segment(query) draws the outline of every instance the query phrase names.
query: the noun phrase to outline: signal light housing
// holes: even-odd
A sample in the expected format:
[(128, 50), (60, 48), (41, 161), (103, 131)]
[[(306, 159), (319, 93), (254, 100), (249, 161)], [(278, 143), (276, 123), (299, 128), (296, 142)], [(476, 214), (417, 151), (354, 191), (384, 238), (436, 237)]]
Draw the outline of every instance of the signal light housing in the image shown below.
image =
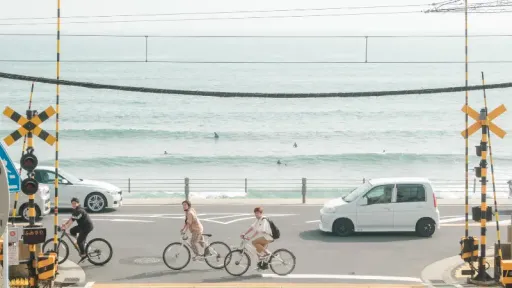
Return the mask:
[(30, 153), (25, 154), (21, 157), (20, 164), (23, 169), (29, 171), (27, 172), (32, 172), (37, 166), (38, 165), (38, 161), (37, 157), (33, 154), (29, 152)]
[(23, 193), (29, 196), (35, 194), (38, 190), (38, 186), (39, 184), (35, 179), (31, 178), (27, 178), (23, 180), (21, 184), (21, 189)]

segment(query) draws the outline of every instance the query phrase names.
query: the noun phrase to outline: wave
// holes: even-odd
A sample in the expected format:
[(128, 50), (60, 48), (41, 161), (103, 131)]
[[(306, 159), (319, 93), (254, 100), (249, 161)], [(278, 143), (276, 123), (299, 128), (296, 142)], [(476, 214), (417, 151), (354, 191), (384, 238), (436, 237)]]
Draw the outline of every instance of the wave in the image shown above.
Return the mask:
[[(407, 164), (428, 163), (434, 164), (453, 163), (464, 162), (464, 154), (420, 154), (388, 153), (384, 154), (376, 153), (355, 153), (353, 154), (341, 154), (305, 155), (278, 157), (272, 156), (186, 156), (164, 155), (153, 157), (109, 157), (87, 158), (66, 158), (59, 161), (64, 165), (70, 167), (114, 167), (127, 166), (132, 167), (135, 165), (182, 165), (201, 164), (230, 165), (237, 166), (250, 164), (255, 165), (275, 165), (278, 159), (284, 164), (288, 166), (294, 166), (324, 164), (337, 164), (341, 163), (345, 164), (366, 165), (389, 165), (407, 162)], [(500, 157), (494, 157), (494, 161), (510, 161), (512, 165), (512, 156), (507, 157), (502, 156)], [(51, 160), (41, 161), (41, 165), (54, 165)], [(480, 160), (475, 156), (470, 156), (472, 162)]]
[[(374, 139), (378, 138), (387, 139), (393, 134), (393, 138), (409, 138), (413, 139), (422, 138), (431, 138), (451, 136), (460, 136), (460, 131), (452, 130), (368, 130), (353, 129), (355, 130), (331, 131), (294, 131), (272, 132), (259, 132), (231, 131), (227, 132), (217, 131), (221, 139), (236, 140), (259, 140), (280, 139), (287, 138), (295, 140), (316, 138), (319, 139), (327, 139), (351, 137), (352, 138)], [(122, 139), (163, 139), (167, 140), (180, 139), (191, 140), (212, 139), (214, 130), (210, 132), (202, 131), (176, 131), (152, 129), (61, 129), (59, 132), (59, 138), (64, 140), (71, 139), (89, 140)], [(13, 130), (0, 130), (0, 135), (9, 135)], [(55, 135), (55, 131), (46, 129), (50, 134)]]

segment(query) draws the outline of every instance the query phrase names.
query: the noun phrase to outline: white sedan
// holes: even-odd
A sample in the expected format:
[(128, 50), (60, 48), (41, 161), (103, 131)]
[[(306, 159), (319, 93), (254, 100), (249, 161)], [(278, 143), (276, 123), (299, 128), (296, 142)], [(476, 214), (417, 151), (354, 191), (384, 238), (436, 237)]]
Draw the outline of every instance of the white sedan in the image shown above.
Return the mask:
[[(117, 208), (122, 206), (122, 190), (118, 187), (105, 182), (82, 179), (70, 174), (59, 168), (59, 187), (58, 191), (59, 195), (59, 208), (71, 208), (71, 198), (76, 197), (80, 200), (83, 207), (94, 213), (103, 211), (107, 208)], [(52, 207), (55, 203), (54, 181), (55, 179), (55, 167), (47, 166), (37, 166), (34, 171), (36, 180), (40, 183), (48, 185), (50, 189), (50, 196)]]

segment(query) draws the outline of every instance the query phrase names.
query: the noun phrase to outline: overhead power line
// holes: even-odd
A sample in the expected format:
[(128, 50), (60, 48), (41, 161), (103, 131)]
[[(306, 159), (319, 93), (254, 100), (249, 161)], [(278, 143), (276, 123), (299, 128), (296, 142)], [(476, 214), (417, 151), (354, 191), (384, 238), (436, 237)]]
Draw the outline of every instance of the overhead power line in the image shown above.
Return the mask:
[[(261, 16), (253, 16), (231, 17), (225, 17), (217, 18), (213, 17), (201, 18), (190, 18), (168, 19), (151, 19), (129, 20), (100, 21), (80, 21), (64, 22), (61, 24), (95, 24), (126, 23), (153, 22), (169, 22), (192, 21), (219, 20), (236, 20), (259, 19), (295, 18), (320, 17), (354, 16), (371, 15), (391, 15), (424, 13), (421, 11), (397, 11), (393, 12), (372, 12), (332, 14), (315, 14), (293, 15), (283, 15)], [(55, 22), (40, 22), (38, 23), (0, 23), (0, 26), (23, 26), (46, 25), (55, 25)]]
[[(426, 3), (425, 4), (395, 5), (362, 6), (329, 7), (327, 8), (305, 8), (283, 9), (257, 10), (247, 10), (225, 11), (203, 12), (184, 12), (168, 13), (146, 14), (119, 14), (115, 15), (75, 16), (67, 16), (59, 17), (62, 19), (87, 18), (103, 18), (126, 17), (151, 17), (172, 16), (195, 15), (210, 15), (229, 14), (252, 13), (264, 13), (287, 12), (319, 11), (340, 10), (353, 10), (366, 9), (389, 8), (398, 8), (434, 6), (439, 3)], [(55, 19), (58, 17), (50, 17), (28, 18), (0, 18), (0, 21), (23, 20), (44, 20)]]
[(134, 92), (146, 93), (185, 95), (195, 96), (222, 97), (271, 98), (331, 98), (335, 97), (339, 98), (358, 97), (385, 96), (407, 95), (418, 94), (426, 94), (449, 93), (475, 90), (512, 88), (512, 82), (487, 85), (467, 86), (423, 89), (384, 91), (356, 92), (313, 93), (258, 93), (236, 92), (204, 91), (153, 88), (115, 85), (63, 80), (59, 80), (47, 78), (0, 72), (0, 78), (25, 81), (80, 87), (95, 89), (103, 89)]
[[(461, 64), (466, 62), (464, 61), (197, 61), (189, 60), (191, 61), (183, 60), (144, 60), (60, 60), (60, 62), (73, 63), (156, 63), (179, 64), (225, 64), (242, 65), (247, 64), (251, 65), (258, 64), (272, 64), (276, 65), (279, 64), (302, 65), (329, 64)], [(9, 63), (54, 63), (55, 60), (20, 59), (0, 59), (0, 62)], [(470, 61), (467, 63), (478, 64), (501, 64), (512, 63), (512, 60), (478, 60), (476, 61)]]

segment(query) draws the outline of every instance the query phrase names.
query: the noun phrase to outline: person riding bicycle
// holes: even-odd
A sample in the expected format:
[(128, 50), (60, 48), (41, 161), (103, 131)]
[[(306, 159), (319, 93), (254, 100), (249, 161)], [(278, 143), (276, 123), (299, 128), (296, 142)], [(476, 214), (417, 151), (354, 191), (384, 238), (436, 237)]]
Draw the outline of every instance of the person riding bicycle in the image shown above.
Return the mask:
[[(70, 229), (70, 234), (77, 239), (77, 243), (79, 247), (80, 252), (81, 260), (85, 259), (87, 256), (84, 245), (86, 238), (90, 232), (94, 229), (92, 221), (88, 214), (80, 205), (79, 199), (75, 197), (71, 198), (71, 202), (73, 209), (72, 216), (65, 223), (61, 225), (61, 228), (65, 230), (71, 223), (76, 221), (78, 225)], [(78, 239), (76, 236), (78, 233)]]
[(192, 236), (190, 242), (192, 249), (195, 255), (193, 258), (193, 261), (202, 260), (204, 259), (198, 252), (197, 244), (199, 244), (203, 250), (205, 248), (205, 244), (203, 236), (203, 227), (200, 221), (197, 216), (195, 209), (191, 207), (191, 202), (187, 200), (182, 202), (183, 209), (185, 212), (185, 223), (183, 227), (180, 232), (183, 234), (185, 233), (187, 229), (190, 230)]
[[(254, 210), (255, 218), (256, 216), (256, 221), (254, 222), (246, 233), (241, 234), (241, 238), (254, 239), (252, 242), (253, 246), (256, 248), (258, 256), (261, 260), (271, 254), (269, 250), (265, 248), (269, 243), (273, 241), (272, 233), (269, 222), (263, 215), (263, 208), (257, 206)], [(255, 229), (255, 233), (249, 238), (245, 237), (249, 233)]]

